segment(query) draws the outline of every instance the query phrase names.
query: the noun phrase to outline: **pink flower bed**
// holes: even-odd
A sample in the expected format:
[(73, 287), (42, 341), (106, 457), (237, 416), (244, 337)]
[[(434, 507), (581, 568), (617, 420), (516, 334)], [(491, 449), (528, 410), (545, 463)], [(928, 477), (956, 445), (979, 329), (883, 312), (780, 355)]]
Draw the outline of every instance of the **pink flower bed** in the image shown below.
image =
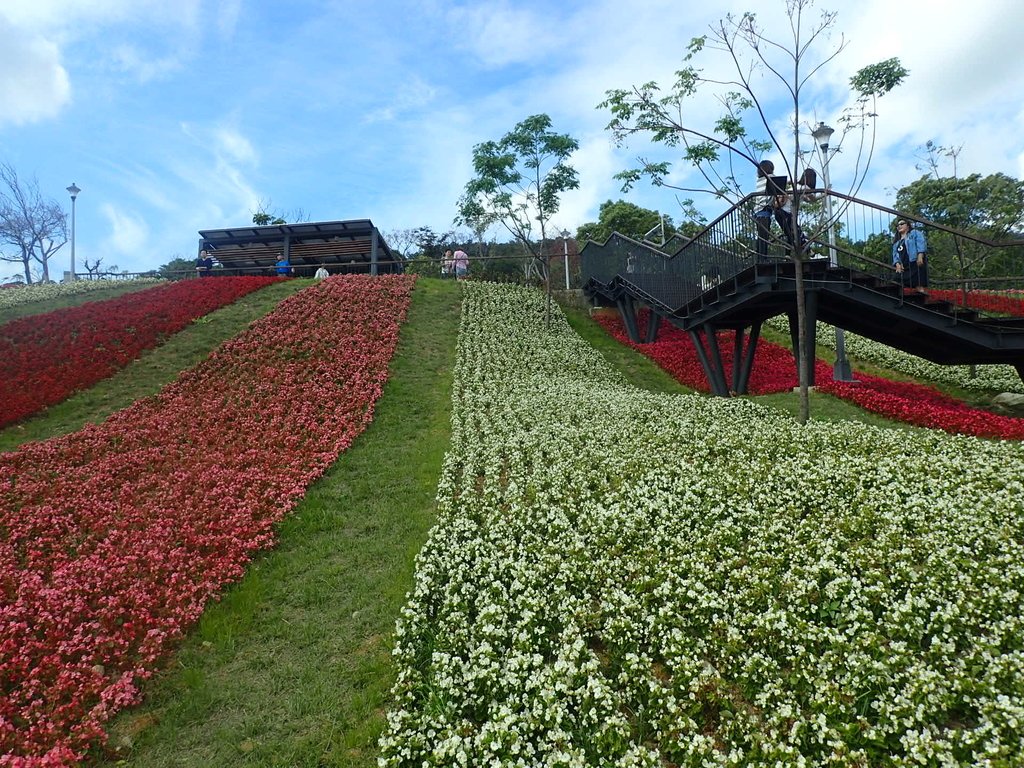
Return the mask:
[[(815, 360), (815, 388), (890, 419), (960, 434), (1007, 439), (1024, 439), (1024, 419), (996, 414), (970, 406), (923, 384), (893, 381), (857, 372), (855, 384), (832, 381), (832, 367), (823, 360)], [(684, 385), (708, 393), (710, 388), (689, 335), (663, 321), (656, 341), (651, 344), (635, 344), (629, 341), (620, 316), (609, 312), (596, 315), (596, 319), (612, 336), (650, 358)], [(757, 395), (788, 391), (798, 385), (793, 354), (784, 347), (761, 340), (756, 351), (748, 389), (750, 394)], [(719, 336), (719, 346), (727, 379), (732, 374), (733, 332), (721, 332)], [(646, 312), (638, 320), (643, 335), (646, 326)]]
[(255, 551), (273, 544), (273, 525), (292, 509), (306, 489), (371, 422), (410, 300), (414, 277), (337, 276), (297, 294), (156, 395), (139, 401), (100, 424), (65, 437), (30, 444), (0, 456), (0, 766), (71, 765), (104, 737), (103, 725), (115, 711), (138, 700), (138, 687), (225, 585), (240, 578)]
[(112, 299), (18, 319), (0, 326), (0, 400), (4, 405), (0, 417), (0, 429), (62, 401), (76, 391), (87, 388), (108, 377), (194, 320), (280, 279), (263, 277), (225, 277), (165, 284)]

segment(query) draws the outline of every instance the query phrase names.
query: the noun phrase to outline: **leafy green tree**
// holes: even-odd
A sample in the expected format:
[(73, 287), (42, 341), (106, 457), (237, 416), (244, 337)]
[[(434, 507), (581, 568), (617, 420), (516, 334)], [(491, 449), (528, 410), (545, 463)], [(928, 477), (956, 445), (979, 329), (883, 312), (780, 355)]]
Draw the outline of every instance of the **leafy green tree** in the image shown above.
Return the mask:
[(156, 273), (161, 277), (173, 280), (178, 280), (195, 275), (195, 260), (187, 259), (179, 255), (175, 255), (169, 262), (159, 267)]
[[(603, 242), (614, 232), (640, 241), (661, 223), (661, 215), (656, 211), (644, 208), (624, 200), (614, 201), (609, 200), (601, 204), (597, 222), (588, 222), (578, 228), (576, 236), (577, 241), (591, 240), (597, 242)], [(670, 216), (664, 216), (665, 238), (671, 237), (676, 231)]]
[(271, 208), (271, 200), (261, 200), (258, 203), (257, 210), (252, 213), (252, 223), (258, 226), (281, 225), (291, 222), (303, 222), (309, 220), (308, 215), (300, 208), (293, 211), (281, 214)]
[[(964, 178), (924, 176), (899, 190), (895, 201), (898, 209), (983, 239), (996, 242), (1021, 238), (1024, 234), (1024, 182), (1001, 173), (984, 176), (976, 173)], [(959, 234), (933, 229), (928, 234), (930, 268), (934, 277), (958, 279), (965, 292), (975, 278), (1004, 275), (1010, 255), (1006, 249), (997, 250)]]
[[(440, 261), (453, 236), (453, 232), (436, 233), (429, 225), (403, 231), (402, 239), (406, 242), (404, 255), (411, 260), (406, 267), (407, 271), (417, 274), (436, 277), (440, 275)], [(408, 254), (415, 249), (411, 256)]]
[[(988, 176), (975, 173), (963, 178), (925, 176), (901, 188), (896, 195), (896, 208), (990, 241), (1018, 240), (1024, 235), (1024, 182), (1002, 173), (994, 173)], [(972, 279), (996, 274), (1006, 266), (999, 257), (1007, 251), (998, 252), (983, 244), (940, 229), (928, 231), (931, 268), (936, 277), (957, 278), (966, 287)]]
[[(802, 161), (802, 147), (814, 150), (813, 129), (804, 116), (803, 93), (810, 80), (845, 49), (847, 43), (830, 44), (830, 34), (836, 19), (835, 12), (823, 12), (814, 24), (806, 20), (814, 0), (787, 0), (786, 7), (792, 38), (781, 42), (767, 37), (752, 13), (729, 15), (711, 27), (710, 33), (691, 40), (683, 67), (667, 94), (655, 82), (607, 92), (608, 98), (598, 106), (609, 109), (612, 116), (608, 128), (619, 145), (639, 134), (658, 144), (681, 149), (683, 158), (697, 173), (696, 186), (679, 186), (671, 182), (671, 163), (638, 158), (639, 165), (617, 174), (626, 189), (645, 177), (658, 186), (715, 196), (734, 205), (744, 197), (742, 179), (754, 179), (757, 163), (770, 151), (780, 156), (782, 169), (789, 178), (799, 178)], [(851, 192), (859, 186), (870, 163), (871, 138), (877, 113), (875, 101), (902, 81), (908, 73), (895, 58), (860, 69), (850, 80), (853, 103), (842, 112), (840, 138), (832, 144), (837, 150), (849, 136), (859, 141), (860, 175), (851, 181)], [(805, 353), (807, 327), (802, 270), (797, 268), (798, 355), (800, 376), (800, 422), (805, 423), (809, 417), (808, 381), (810, 361)], [(729, 82), (706, 77), (692, 62), (706, 55), (723, 55), (734, 67), (735, 79)], [(790, 107), (791, 135), (778, 135), (768, 116), (768, 105), (781, 97)], [(712, 87), (724, 110), (717, 118), (701, 105), (690, 105), (695, 95)], [(804, 257), (803, 248), (797, 243), (792, 256), (799, 263)], [(799, 214), (799, 197), (792, 206), (794, 224)], [(744, 121), (752, 113), (754, 129)]]
[(415, 230), (408, 228), (391, 230), (384, 234), (384, 239), (392, 251), (404, 259), (408, 259), (412, 254), (413, 249), (416, 245), (416, 241)]
[[(1024, 233), (1024, 182), (1000, 173), (982, 177), (977, 173), (964, 178), (957, 177), (957, 160), (962, 147), (950, 148), (939, 146), (930, 141), (925, 144), (929, 174), (900, 189), (897, 195), (897, 207), (936, 223), (945, 224), (958, 232), (933, 229), (928, 234), (928, 250), (929, 266), (933, 279), (954, 278), (959, 285), (965, 305), (969, 304), (968, 295), (979, 279), (1017, 275), (1024, 248), (995, 248), (961, 234), (971, 235), (995, 242), (1021, 238)], [(940, 168), (942, 156), (951, 161), (953, 176), (943, 177)], [(971, 370), (973, 376), (977, 368), (972, 365)]]
[[(471, 227), (485, 217), (504, 226), (516, 241), (521, 244), (528, 255), (528, 261), (544, 283), (547, 295), (546, 316), (550, 321), (551, 281), (549, 261), (552, 255), (547, 248), (547, 229), (552, 217), (558, 212), (561, 194), (579, 186), (577, 172), (567, 161), (578, 148), (577, 140), (566, 134), (558, 134), (551, 130), (551, 118), (544, 113), (527, 117), (498, 141), (489, 141), (476, 145), (473, 152), (473, 165), (476, 176), (468, 182), (458, 204), (457, 223), (464, 223)], [(539, 242), (534, 236), (534, 222), (539, 226)]]
[(252, 223), (258, 226), (279, 225), (287, 223), (285, 219), (279, 217), (275, 217), (264, 211), (258, 211), (252, 214)]

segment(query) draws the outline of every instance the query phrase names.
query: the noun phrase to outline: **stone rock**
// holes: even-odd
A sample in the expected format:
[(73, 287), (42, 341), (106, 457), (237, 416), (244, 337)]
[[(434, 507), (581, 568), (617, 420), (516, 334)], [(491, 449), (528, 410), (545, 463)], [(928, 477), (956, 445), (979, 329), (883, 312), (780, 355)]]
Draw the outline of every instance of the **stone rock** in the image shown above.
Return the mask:
[(1024, 416), (1024, 394), (1012, 393), (1006, 392), (995, 396), (992, 400), (993, 409), (999, 412), (1015, 416)]

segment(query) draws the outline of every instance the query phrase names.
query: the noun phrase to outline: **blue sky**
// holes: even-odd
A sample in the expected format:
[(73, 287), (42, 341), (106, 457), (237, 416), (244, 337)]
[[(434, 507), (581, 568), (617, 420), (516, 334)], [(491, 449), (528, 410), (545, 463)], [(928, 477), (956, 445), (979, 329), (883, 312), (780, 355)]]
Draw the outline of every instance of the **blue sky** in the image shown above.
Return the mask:
[[(642, 184), (627, 196), (612, 177), (640, 155), (661, 156), (642, 141), (617, 149), (604, 129), (610, 115), (596, 108), (607, 90), (653, 80), (668, 86), (689, 41), (727, 13), (753, 9), (770, 29), (784, 21), (783, 0), (682, 4), (675, 0), (564, 2), (337, 1), (325, 0), (1, 0), (0, 5), (0, 162), (11, 163), (23, 179), (36, 178), (45, 197), (70, 203), (65, 187), (78, 184), (76, 257), (132, 270), (152, 269), (176, 256), (194, 258), (200, 229), (247, 225), (260, 202), (280, 213), (315, 221), (369, 217), (385, 233), (422, 226), (449, 231), (459, 194), (470, 177), (473, 145), (502, 135), (530, 114), (548, 113), (556, 131), (572, 134), (581, 144), (572, 162), (580, 173), (581, 189), (566, 195), (553, 224), (570, 229), (595, 218), (602, 201), (623, 198), (680, 219), (676, 193)], [(961, 147), (959, 174), (1003, 172), (1024, 178), (1024, 58), (1019, 55), (1024, 6), (1019, 0), (933, 1), (834, 0), (816, 7), (839, 12), (833, 44), (843, 35), (848, 48), (816, 77), (801, 101), (806, 118), (834, 122), (848, 98), (846, 80), (861, 67), (896, 55), (912, 73), (904, 85), (880, 103), (875, 159), (861, 195), (886, 202), (897, 188), (922, 175), (914, 166), (925, 140)], [(843, 150), (832, 163), (832, 184), (842, 192), (856, 153)], [(785, 99), (772, 101), (772, 120), (784, 121)], [(712, 217), (722, 210), (721, 202), (696, 200)], [(719, 112), (709, 94), (702, 103), (709, 119)], [(56, 274), (66, 267), (68, 247), (55, 257)], [(16, 265), (0, 264), (0, 278), (17, 272)]]

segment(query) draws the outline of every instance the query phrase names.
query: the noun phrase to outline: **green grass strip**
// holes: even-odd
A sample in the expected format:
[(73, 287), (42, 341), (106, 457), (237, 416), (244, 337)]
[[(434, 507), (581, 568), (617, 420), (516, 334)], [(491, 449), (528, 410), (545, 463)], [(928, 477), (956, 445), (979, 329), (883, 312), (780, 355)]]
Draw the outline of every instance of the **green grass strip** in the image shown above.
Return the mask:
[(459, 284), (422, 279), (417, 284), (389, 381), (370, 427), (309, 492), (293, 514), (281, 524), (278, 547), (255, 560), (244, 579), (208, 610), (168, 669), (148, 687), (146, 703), (114, 720), (108, 752), (98, 764), (126, 766), (374, 766), (394, 671), (391, 662), (394, 622), (412, 584), (413, 561), (434, 521), (436, 488), (442, 461), (450, 442), (451, 385), (460, 310)]
[(233, 303), (194, 321), (190, 326), (170, 338), (163, 344), (146, 352), (115, 375), (79, 393), (33, 417), (0, 431), (0, 451), (8, 451), (27, 441), (44, 439), (76, 431), (86, 424), (102, 422), (113, 412), (129, 405), (137, 399), (155, 394), (182, 371), (198, 363), (220, 344), (241, 332), (252, 322), (267, 313), (281, 300), (310, 284), (311, 280), (294, 280), (274, 284), (245, 296)]

